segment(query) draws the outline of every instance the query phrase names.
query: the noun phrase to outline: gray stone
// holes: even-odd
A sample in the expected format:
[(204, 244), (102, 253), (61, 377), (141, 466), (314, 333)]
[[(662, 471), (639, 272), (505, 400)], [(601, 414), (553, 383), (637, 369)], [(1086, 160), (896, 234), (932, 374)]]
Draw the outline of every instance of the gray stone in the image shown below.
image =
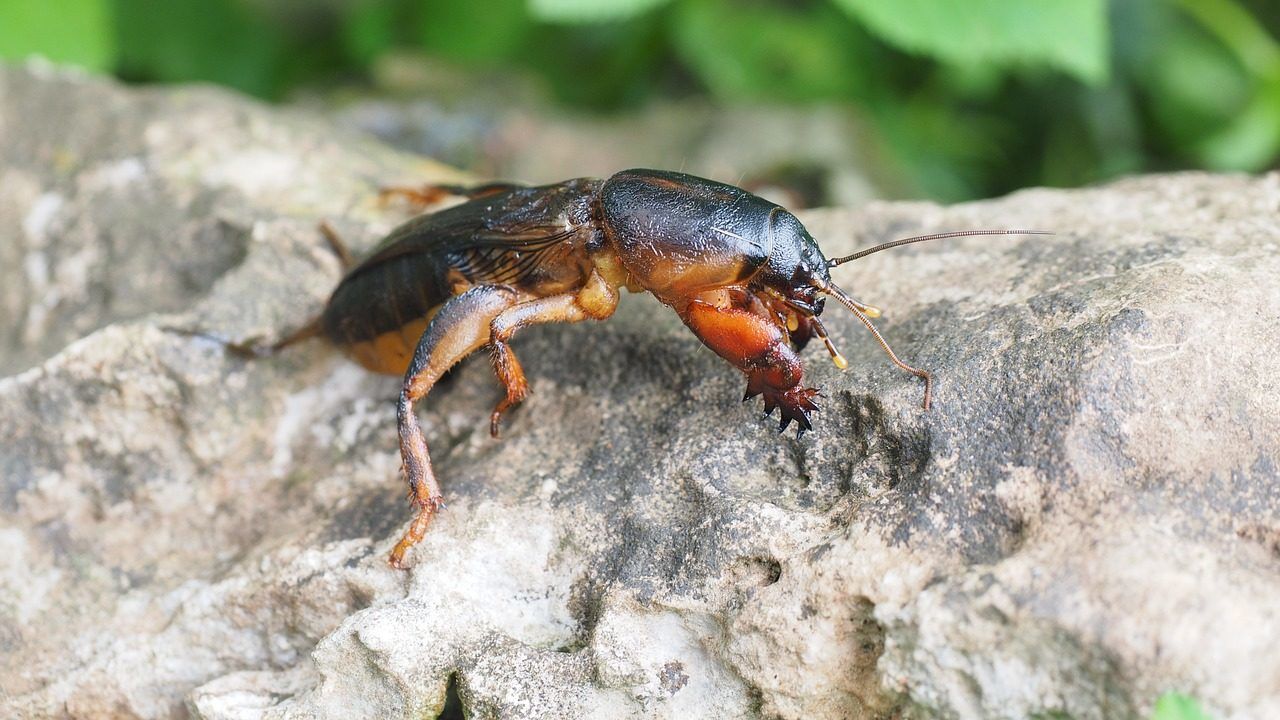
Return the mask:
[(1144, 177), (1079, 191), (1032, 190), (958, 207), (889, 202), (802, 216), (831, 255), (908, 234), (969, 227), (1043, 227), (1058, 236), (961, 239), (885, 252), (835, 272), (853, 295), (886, 308), (881, 327), (900, 355), (938, 374), (934, 408), (922, 412), (920, 382), (892, 367), (855, 320), (831, 309), (827, 326), (852, 363), (843, 373), (810, 349), (809, 375), (826, 393), (814, 433), (779, 436), (740, 395), (742, 381), (649, 297), (630, 297), (607, 324), (531, 329), (516, 341), (535, 391), (494, 443), (484, 421), (499, 392), (483, 360), (466, 364), (420, 413), (450, 504), (402, 574), (384, 561), (408, 516), (398, 475), (393, 403), (398, 381), (368, 375), (316, 340), (263, 360), (227, 353), (219, 340), (270, 342), (314, 315), (341, 272), (314, 225), (328, 217), (361, 249), (404, 216), (373, 199), (379, 183), (446, 178), (446, 172), (297, 114), (270, 110), (212, 89), (130, 90), (38, 66), (0, 71), (0, 334), (0, 437), (0, 715), (36, 718), (424, 718), (441, 712), (452, 680), (469, 718), (1141, 717), (1170, 688), (1193, 694), (1218, 718), (1280, 717), (1280, 503), (1276, 451), (1280, 444), (1280, 178), (1190, 174)]

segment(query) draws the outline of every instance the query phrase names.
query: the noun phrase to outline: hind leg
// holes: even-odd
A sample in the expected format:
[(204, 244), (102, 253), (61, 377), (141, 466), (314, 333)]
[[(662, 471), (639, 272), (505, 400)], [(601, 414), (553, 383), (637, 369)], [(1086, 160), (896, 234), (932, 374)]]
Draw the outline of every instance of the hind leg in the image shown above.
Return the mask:
[(520, 296), (509, 288), (494, 286), (477, 286), (445, 303), (434, 317), (419, 341), (403, 382), (397, 414), (403, 469), (409, 488), (410, 499), (416, 511), (413, 521), (393, 550), (389, 559), (391, 566), (403, 568), (404, 554), (422, 539), (432, 519), (443, 504), (443, 498), (432, 468), (425, 439), (418, 422), (413, 404), (423, 398), (449, 368), (489, 341), (490, 325), (503, 311), (517, 304)]

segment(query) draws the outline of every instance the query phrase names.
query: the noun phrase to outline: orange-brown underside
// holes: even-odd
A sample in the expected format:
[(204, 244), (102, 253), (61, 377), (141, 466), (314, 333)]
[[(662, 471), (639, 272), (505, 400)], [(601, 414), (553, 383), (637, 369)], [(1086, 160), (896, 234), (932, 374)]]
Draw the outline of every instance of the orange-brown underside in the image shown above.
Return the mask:
[(373, 372), (394, 375), (405, 375), (415, 349), (429, 322), (429, 318), (422, 318), (410, 322), (398, 329), (377, 336), (371, 340), (350, 345), (345, 349), (348, 354), (365, 368)]

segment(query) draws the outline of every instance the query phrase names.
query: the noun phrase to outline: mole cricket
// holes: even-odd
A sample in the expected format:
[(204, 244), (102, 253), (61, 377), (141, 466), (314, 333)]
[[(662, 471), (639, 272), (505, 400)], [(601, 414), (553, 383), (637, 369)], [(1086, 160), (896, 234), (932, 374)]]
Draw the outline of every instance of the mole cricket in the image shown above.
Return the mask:
[[(881, 250), (931, 239), (976, 235), (1043, 233), (1017, 230), (968, 230), (895, 240), (842, 258), (828, 259), (798, 219), (784, 208), (734, 186), (675, 172), (634, 169), (603, 179), (581, 178), (539, 187), (494, 183), (473, 187), (435, 185), (418, 189), (392, 188), (383, 192), (425, 207), (450, 194), (465, 197), (467, 202), (412, 218), (392, 231), (366, 260), (347, 271), (319, 318), (274, 348), (322, 333), (370, 371), (404, 376), (397, 411), (400, 451), (415, 517), (389, 556), (390, 565), (403, 569), (406, 552), (422, 539), (434, 515), (445, 505), (414, 408), (452, 365), (487, 345), (493, 369), (507, 392), (491, 413), (490, 433), (497, 438), (502, 415), (530, 392), (524, 372), (509, 343), (517, 331), (530, 325), (607, 319), (617, 308), (620, 289), (650, 293), (673, 310), (700, 341), (746, 376), (745, 400), (762, 395), (766, 414), (780, 410), (780, 431), (795, 421), (799, 434), (810, 428), (819, 390), (803, 386), (803, 366), (798, 353), (813, 337), (821, 340), (838, 368), (848, 367), (819, 318), (827, 295), (845, 307), (867, 328), (894, 365), (924, 380), (923, 407), (928, 410), (933, 385), (930, 373), (901, 361), (871, 322), (880, 310), (852, 298), (831, 280), (830, 269)], [(341, 240), (327, 225), (321, 227), (339, 255), (351, 263)]]

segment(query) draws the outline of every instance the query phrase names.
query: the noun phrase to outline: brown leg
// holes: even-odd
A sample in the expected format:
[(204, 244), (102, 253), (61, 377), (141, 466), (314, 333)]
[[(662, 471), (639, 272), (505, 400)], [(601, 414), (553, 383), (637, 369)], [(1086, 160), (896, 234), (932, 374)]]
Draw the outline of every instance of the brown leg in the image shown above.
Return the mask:
[(602, 320), (612, 315), (617, 306), (618, 292), (593, 272), (584, 288), (576, 292), (547, 297), (520, 304), (502, 312), (492, 322), (489, 342), (492, 362), (496, 374), (506, 389), (506, 395), (497, 405), (491, 415), (490, 432), (497, 439), (502, 414), (525, 398), (528, 393), (528, 385), (521, 365), (508, 343), (517, 330), (532, 324), (560, 322), (569, 323), (592, 319)]
[(443, 498), (431, 465), (425, 440), (414, 410), (414, 403), (422, 399), (445, 372), (462, 359), (488, 342), (491, 322), (504, 311), (518, 303), (520, 296), (508, 287), (478, 286), (446, 302), (432, 320), (420, 340), (405, 376), (398, 406), (398, 421), (403, 468), (410, 490), (410, 498), (417, 512), (412, 523), (390, 554), (390, 564), (402, 569), (406, 551), (421, 540), (438, 509), (443, 506)]
[(802, 432), (811, 429), (810, 413), (817, 410), (816, 389), (802, 387), (803, 368), (799, 357), (787, 342), (787, 335), (777, 320), (752, 308), (694, 299), (676, 308), (681, 318), (702, 342), (731, 364), (743, 371), (747, 377), (747, 388), (744, 400), (763, 394), (766, 414), (771, 413), (775, 407), (781, 409), (780, 430), (784, 430), (794, 420)]
[(480, 185), (468, 186), (453, 184), (428, 184), (416, 187), (408, 186), (391, 186), (383, 188), (379, 191), (379, 198), (384, 201), (394, 198), (401, 198), (416, 209), (421, 210), (436, 204), (449, 197), (462, 197), (473, 199), (522, 187), (513, 183), (495, 182)]

